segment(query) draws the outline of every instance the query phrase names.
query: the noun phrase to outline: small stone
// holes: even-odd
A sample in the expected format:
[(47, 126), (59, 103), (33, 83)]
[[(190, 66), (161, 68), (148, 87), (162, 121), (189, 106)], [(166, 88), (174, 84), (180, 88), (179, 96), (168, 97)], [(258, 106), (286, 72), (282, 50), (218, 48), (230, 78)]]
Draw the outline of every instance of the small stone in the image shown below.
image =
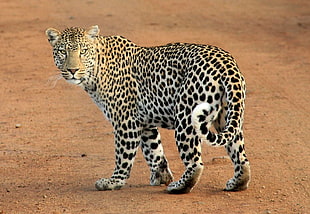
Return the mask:
[(21, 124), (17, 124), (16, 123), (15, 128), (21, 128), (22, 125)]

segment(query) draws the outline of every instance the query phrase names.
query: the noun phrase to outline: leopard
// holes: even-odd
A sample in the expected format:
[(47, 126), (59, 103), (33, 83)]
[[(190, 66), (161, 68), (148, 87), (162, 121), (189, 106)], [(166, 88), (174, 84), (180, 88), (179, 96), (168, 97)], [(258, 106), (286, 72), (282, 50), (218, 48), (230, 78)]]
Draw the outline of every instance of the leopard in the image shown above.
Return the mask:
[[(204, 168), (201, 145), (206, 144), (216, 147), (224, 147), (233, 164), (234, 174), (227, 182), (224, 191), (237, 191), (247, 189), (251, 178), (250, 165), (245, 151), (243, 127), (246, 91), (245, 79), (241, 72), (235, 60), (230, 53), (216, 46), (192, 43), (170, 43), (166, 45), (147, 47), (140, 46), (121, 36), (106, 36), (100, 35), (100, 28), (96, 25), (89, 28), (69, 27), (61, 31), (54, 28), (48, 28), (45, 33), (53, 51), (54, 62), (62, 77), (68, 82), (84, 89), (113, 127), (115, 150), (115, 168), (110, 178), (101, 178), (95, 182), (95, 188), (100, 191), (107, 190), (117, 190), (123, 187), (130, 175), (137, 152), (141, 148), (143, 156), (150, 170), (150, 185), (155, 186), (167, 185), (166, 192), (174, 194), (181, 194), (191, 192), (200, 179)], [(179, 180), (175, 180), (164, 151), (159, 128), (174, 130), (175, 141), (179, 155), (184, 165), (184, 171)]]

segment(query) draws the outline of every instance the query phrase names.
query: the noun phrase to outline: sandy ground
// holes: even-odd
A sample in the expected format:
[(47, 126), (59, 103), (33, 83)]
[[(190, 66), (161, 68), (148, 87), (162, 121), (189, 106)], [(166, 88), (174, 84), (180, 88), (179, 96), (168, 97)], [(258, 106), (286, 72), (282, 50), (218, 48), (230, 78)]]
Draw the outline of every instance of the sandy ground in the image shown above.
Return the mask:
[[(310, 151), (309, 141), (310, 59), (310, 1), (306, 0), (233, 0), (160, 1), (152, 0), (109, 1), (89, 0), (48, 1), (44, 0), (0, 0), (0, 108), (0, 213), (138, 213), (310, 213), (309, 175)], [(102, 35), (122, 35), (142, 46), (159, 45), (171, 42), (187, 42), (211, 44), (222, 47), (233, 54), (246, 78), (248, 91), (245, 124), (246, 147), (252, 170), (252, 181), (248, 190), (240, 192), (222, 192), (226, 181), (232, 176), (233, 168), (229, 160), (212, 158), (225, 155), (224, 148), (212, 148), (204, 145), (203, 159), (206, 167), (200, 182), (189, 195), (167, 195), (164, 186), (156, 187), (149, 186), (149, 171), (140, 151), (127, 184), (122, 190), (101, 192), (95, 190), (94, 183), (99, 177), (109, 177), (114, 167), (114, 150), (112, 128), (86, 94), (79, 88), (60, 80), (56, 83), (53, 79), (57, 73), (53, 63), (51, 50), (44, 33), (46, 28), (51, 27), (62, 29), (71, 26), (87, 27), (96, 24), (100, 26)], [(161, 130), (165, 150), (176, 179), (184, 171), (174, 142), (173, 131)]]

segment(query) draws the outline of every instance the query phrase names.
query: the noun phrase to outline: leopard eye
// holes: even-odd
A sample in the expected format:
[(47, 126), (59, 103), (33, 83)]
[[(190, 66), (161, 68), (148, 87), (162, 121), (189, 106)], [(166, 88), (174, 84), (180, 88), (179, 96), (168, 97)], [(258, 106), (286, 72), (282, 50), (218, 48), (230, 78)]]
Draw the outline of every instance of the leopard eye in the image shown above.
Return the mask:
[(80, 50), (80, 54), (85, 54), (87, 51), (87, 49), (85, 48)]
[(61, 54), (66, 55), (67, 53), (65, 49), (60, 49), (58, 50)]

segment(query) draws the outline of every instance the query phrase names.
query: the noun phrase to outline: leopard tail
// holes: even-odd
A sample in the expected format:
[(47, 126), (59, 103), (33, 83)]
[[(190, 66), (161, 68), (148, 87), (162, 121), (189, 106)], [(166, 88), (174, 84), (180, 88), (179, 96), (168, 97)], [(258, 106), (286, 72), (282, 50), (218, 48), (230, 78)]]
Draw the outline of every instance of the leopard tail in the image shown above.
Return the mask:
[[(195, 107), (192, 113), (192, 123), (195, 128), (196, 132), (201, 140), (212, 146), (218, 147), (219, 146), (224, 146), (228, 143), (233, 141), (236, 136), (242, 131), (242, 127), (244, 111), (245, 102), (245, 84), (243, 76), (239, 72), (239, 79), (233, 83), (227, 80), (223, 81), (226, 95), (224, 103), (228, 104), (224, 112), (226, 112), (225, 121), (225, 126), (221, 129), (219, 133), (215, 133), (210, 130), (213, 122), (218, 119), (219, 112), (221, 111), (221, 108), (215, 109), (211, 104), (207, 103), (201, 103)], [(233, 88), (238, 88), (241, 90), (236, 90), (232, 91)]]

